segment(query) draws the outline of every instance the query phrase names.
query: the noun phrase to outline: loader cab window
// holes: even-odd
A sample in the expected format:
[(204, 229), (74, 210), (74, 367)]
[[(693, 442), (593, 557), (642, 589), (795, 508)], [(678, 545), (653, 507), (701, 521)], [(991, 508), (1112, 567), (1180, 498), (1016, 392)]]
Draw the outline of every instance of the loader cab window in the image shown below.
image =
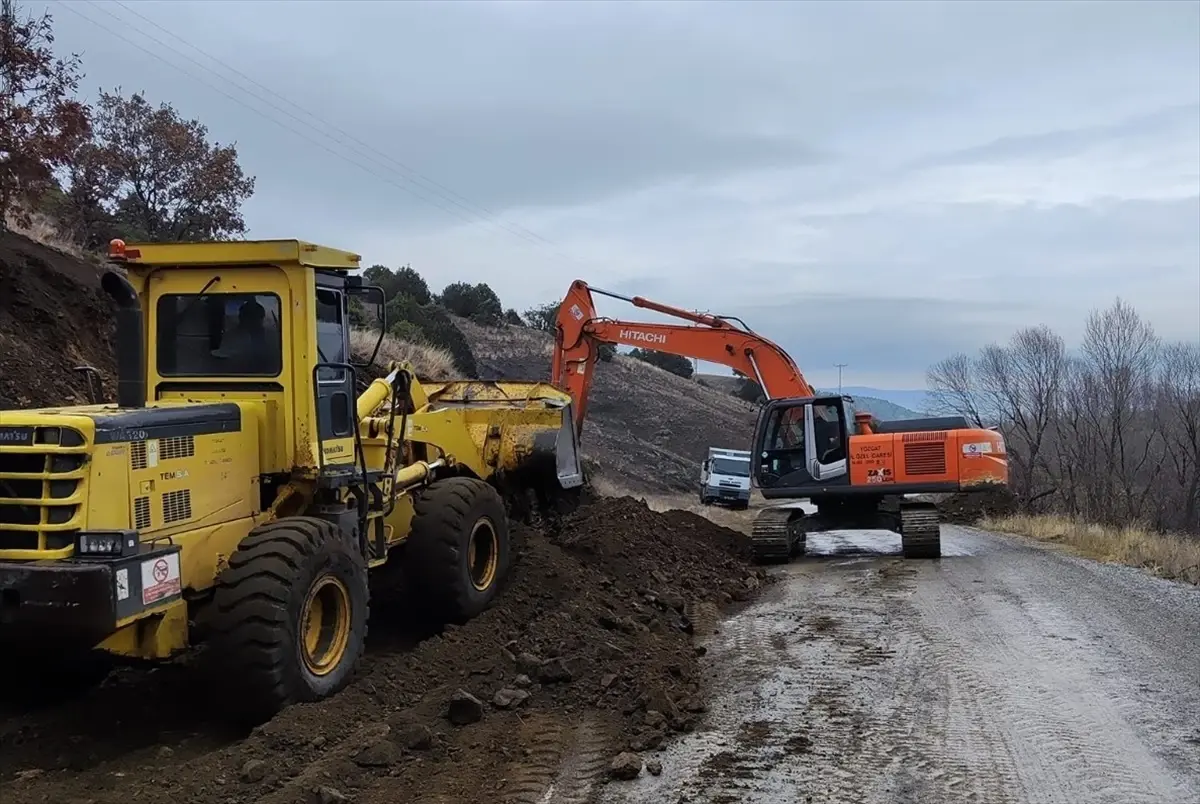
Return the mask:
[(161, 376), (215, 377), (224, 376), (276, 377), (282, 368), (282, 327), (280, 298), (274, 294), (206, 293), (202, 294), (165, 294), (159, 297), (156, 308), (157, 371)]
[[(339, 291), (319, 286), (316, 291), (316, 304), (318, 360), (324, 363), (348, 363), (349, 354), (348, 331), (346, 324), (345, 296)], [(324, 368), (319, 370), (318, 381), (322, 383), (340, 383), (344, 381), (345, 369)]]

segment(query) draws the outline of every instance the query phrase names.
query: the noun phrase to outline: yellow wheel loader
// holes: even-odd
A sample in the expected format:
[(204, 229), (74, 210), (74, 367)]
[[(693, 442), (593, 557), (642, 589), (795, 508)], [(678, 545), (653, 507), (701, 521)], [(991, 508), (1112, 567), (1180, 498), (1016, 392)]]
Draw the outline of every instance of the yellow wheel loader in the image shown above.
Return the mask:
[(117, 303), (117, 401), (110, 404), (0, 412), (0, 657), (4, 666), (51, 685), (89, 674), (94, 656), (163, 661), (201, 642), (231, 717), (260, 723), (291, 702), (319, 700), (343, 688), (365, 648), (371, 569), (396, 561), (424, 607), (446, 622), (463, 623), (490, 605), (509, 568), (509, 516), (583, 485), (569, 396), (544, 383), (467, 381), (421, 384), (408, 366), (396, 366), (355, 396), (359, 366), (350, 361), (349, 299), (360, 295), (384, 308), (383, 290), (362, 284), (358, 255), (294, 240), (163, 244), (112, 243), (102, 286)]

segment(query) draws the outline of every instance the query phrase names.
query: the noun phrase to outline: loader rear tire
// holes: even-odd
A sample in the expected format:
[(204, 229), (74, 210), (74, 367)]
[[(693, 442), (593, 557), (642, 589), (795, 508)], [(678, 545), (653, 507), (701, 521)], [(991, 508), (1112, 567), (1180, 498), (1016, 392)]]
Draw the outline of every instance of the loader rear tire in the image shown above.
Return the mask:
[(407, 579), (441, 623), (463, 624), (483, 611), (492, 603), (508, 571), (510, 546), (508, 522), (502, 498), (496, 490), (484, 481), (468, 477), (454, 477), (436, 481), (421, 492), (414, 502), (415, 513), (405, 551), (404, 568)]
[(241, 542), (218, 579), (213, 602), (210, 649), (223, 706), (242, 725), (258, 725), (292, 703), (321, 700), (335, 694), (347, 684), (364, 649), (369, 611), (369, 591), (366, 560), (356, 546), (329, 521), (308, 517), (287, 517), (254, 528)]

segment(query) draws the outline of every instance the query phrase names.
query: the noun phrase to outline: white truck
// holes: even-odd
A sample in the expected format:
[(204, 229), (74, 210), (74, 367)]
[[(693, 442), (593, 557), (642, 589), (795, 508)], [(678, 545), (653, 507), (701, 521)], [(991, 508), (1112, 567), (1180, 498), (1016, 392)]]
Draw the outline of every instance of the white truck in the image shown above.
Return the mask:
[(706, 458), (702, 464), (700, 479), (700, 502), (705, 505), (720, 503), (736, 509), (744, 509), (748, 507), (750, 498), (750, 472), (751, 452), (747, 450), (735, 450), (710, 447)]

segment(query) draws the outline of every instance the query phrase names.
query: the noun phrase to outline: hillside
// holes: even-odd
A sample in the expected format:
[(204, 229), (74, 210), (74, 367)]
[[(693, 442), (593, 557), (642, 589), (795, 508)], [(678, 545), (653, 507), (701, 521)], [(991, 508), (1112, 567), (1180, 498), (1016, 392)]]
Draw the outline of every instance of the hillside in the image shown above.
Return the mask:
[[(609, 362), (598, 363), (582, 438), (583, 452), (593, 472), (630, 489), (693, 491), (698, 481), (699, 465), (709, 447), (746, 448), (751, 438), (757, 408), (725, 393), (690, 381), (639, 360), (618, 354)], [(457, 322), (472, 347), (481, 378), (548, 379), (553, 341), (547, 333), (520, 327), (483, 327), (461, 319)]]
[[(855, 393), (850, 389), (846, 389), (848, 393), (852, 393), (859, 409), (873, 413), (878, 419), (887, 421), (918, 418), (922, 415), (901, 405), (881, 398)], [(697, 379), (701, 384), (728, 394), (735, 394), (739, 386), (740, 380), (734, 376), (711, 374), (697, 374)], [(829, 389), (817, 389), (822, 393), (836, 393)]]
[(105, 398), (111, 398), (114, 388), (111, 382), (114, 367), (112, 306), (99, 287), (99, 274), (94, 264), (9, 232), (0, 232), (0, 408), (88, 402), (87, 381), (73, 369), (84, 364), (94, 366), (103, 375)]

